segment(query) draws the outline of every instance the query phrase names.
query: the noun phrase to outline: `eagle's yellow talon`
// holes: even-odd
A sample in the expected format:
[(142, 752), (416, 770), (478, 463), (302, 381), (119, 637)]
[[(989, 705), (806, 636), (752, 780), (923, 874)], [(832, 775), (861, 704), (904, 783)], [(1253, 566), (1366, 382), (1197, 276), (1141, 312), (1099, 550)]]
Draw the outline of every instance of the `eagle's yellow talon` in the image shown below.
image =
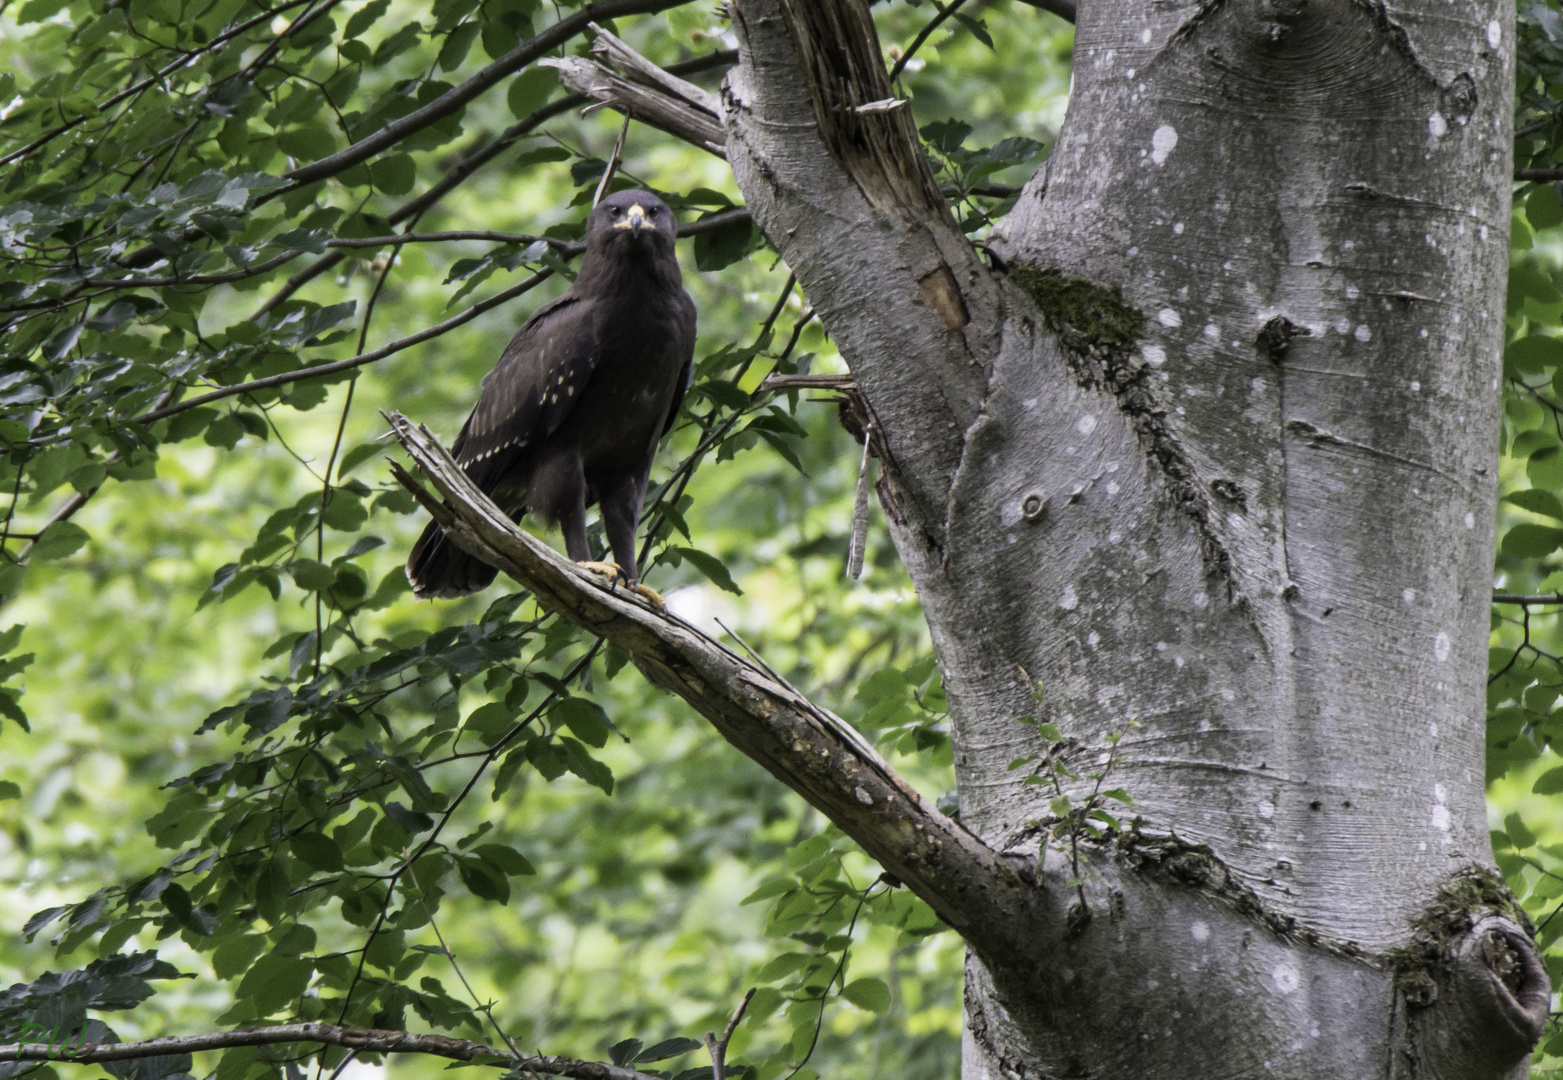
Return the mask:
[(590, 572), (602, 575), (610, 578), (613, 585), (621, 581), (628, 581), (627, 576), (616, 562), (583, 560), (577, 563), (576, 565)]
[(616, 588), (619, 583), (625, 584), (642, 599), (659, 611), (665, 610), (665, 602), (661, 594), (647, 586), (628, 578), (619, 564), (611, 561), (580, 561), (576, 565), (590, 572), (609, 578), (610, 587)]

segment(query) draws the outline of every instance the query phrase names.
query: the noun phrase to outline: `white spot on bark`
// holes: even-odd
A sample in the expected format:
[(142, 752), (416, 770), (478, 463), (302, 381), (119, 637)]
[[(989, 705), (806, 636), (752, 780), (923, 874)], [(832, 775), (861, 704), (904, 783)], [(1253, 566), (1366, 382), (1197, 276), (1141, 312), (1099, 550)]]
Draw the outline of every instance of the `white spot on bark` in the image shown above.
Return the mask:
[[(1354, 285), (1348, 285), (1345, 290), (1345, 295), (1348, 299), (1353, 300), (1358, 299), (1360, 295), (1360, 291), (1358, 287)], [(1350, 240), (1343, 242), (1343, 248), (1349, 249), (1352, 243)]]
[(1350, 330), (1351, 326), (1350, 321), (1344, 317), (1340, 317), (1334, 324), (1334, 328), (1338, 334), (1345, 334)]
[(1447, 633), (1440, 631), (1434, 638), (1434, 657), (1439, 663), (1447, 660), (1451, 651), (1451, 639)]
[(1210, 323), (1205, 326), (1202, 332), (1204, 336), (1213, 340), (1219, 339), (1220, 335), (1220, 329), (1216, 324)]
[(1444, 832), (1451, 831), (1451, 815), (1447, 806), (1441, 805), (1435, 805), (1432, 810), (1431, 821), (1434, 828)]
[(1419, 381), (1414, 380), (1409, 383), (1409, 389), (1414, 392), (1419, 392), (1421, 388), (1421, 385)]
[(1429, 735), (1433, 738), (1437, 738), (1439, 731), (1438, 723), (1434, 722), (1429, 724)]
[(1207, 594), (1203, 592), (1199, 592), (1193, 595), (1192, 601), (1193, 605), (1196, 609), (1205, 609), (1209, 603), (1209, 599)]
[(1407, 588), (1402, 591), (1402, 600), (1407, 605), (1413, 605), (1416, 599), (1416, 590), (1411, 588)]
[(1118, 544), (1121, 540), (1121, 533), (1115, 530), (1109, 532), (1107, 539), (1108, 539), (1109, 544)]
[(1355, 329), (1353, 334), (1354, 338), (1360, 342), (1368, 342), (1372, 336), (1370, 328), (1365, 324), (1359, 324)]
[(1224, 688), (1220, 690), (1220, 696), (1224, 701), (1229, 702), (1235, 700), (1235, 692), (1229, 688)]
[(1185, 225), (1181, 222), (1176, 222), (1173, 227), (1173, 233), (1176, 235), (1182, 235), (1185, 230)]
[(1466, 529), (1474, 529), (1475, 523), (1475, 518), (1473, 513), (1467, 512), (1464, 517), (1464, 524)]
[(1169, 307), (1160, 310), (1157, 314), (1157, 319), (1160, 324), (1168, 328), (1174, 328), (1182, 326), (1182, 319), (1178, 312), (1174, 309)]
[(1209, 940), (1210, 936), (1210, 929), (1207, 923), (1203, 921), (1195, 921), (1191, 927), (1191, 935), (1196, 942), (1203, 943)]
[(1258, 812), (1262, 818), (1269, 819), (1273, 817), (1276, 809), (1275, 804), (1269, 800), (1262, 800), (1258, 805)]
[[(1144, 28), (1140, 34), (1140, 40), (1142, 44), (1149, 44), (1152, 31), (1148, 28)], [(1492, 31), (1491, 27), (1497, 27), (1497, 22), (1490, 24), (1489, 33), (1489, 37), (1491, 37)]]
[(1147, 344), (1142, 347), (1142, 354), (1147, 364), (1154, 368), (1162, 366), (1166, 361), (1166, 352), (1159, 344)]
[(1109, 495), (1117, 495), (1121, 489), (1119, 484), (1115, 481), (1109, 481), (1106, 486), (1106, 490)]
[(1447, 122), (1440, 112), (1435, 111), (1428, 117), (1428, 129), (1431, 136), (1436, 139), (1442, 137), (1447, 131)]
[(1099, 645), (1101, 638), (1099, 633), (1093, 630), (1087, 635), (1087, 642), (1088, 646), (1094, 649)]
[(1087, 414), (1080, 417), (1075, 425), (1078, 432), (1082, 435), (1090, 435), (1094, 430), (1098, 422), (1097, 418), (1093, 415)]
[(1271, 972), (1276, 993), (1283, 996), (1288, 995), (1296, 991), (1300, 984), (1300, 975), (1296, 967), (1289, 963), (1284, 962), (1277, 965)]
[(853, 790), (854, 798), (860, 803), (865, 806), (871, 806), (873, 803), (873, 797), (861, 786), (856, 786)]
[(1170, 125), (1162, 125), (1153, 132), (1151, 159), (1158, 165), (1163, 164), (1176, 146), (1178, 141), (1178, 135), (1175, 129)]
[(1064, 610), (1069, 611), (1075, 610), (1078, 606), (1079, 602), (1079, 597), (1073, 585), (1066, 585), (1057, 605)]
[(1486, 30), (1486, 34), (1488, 42), (1491, 48), (1495, 49), (1499, 48), (1502, 42), (1502, 33), (1500, 24), (1497, 20), (1493, 20), (1488, 23)]

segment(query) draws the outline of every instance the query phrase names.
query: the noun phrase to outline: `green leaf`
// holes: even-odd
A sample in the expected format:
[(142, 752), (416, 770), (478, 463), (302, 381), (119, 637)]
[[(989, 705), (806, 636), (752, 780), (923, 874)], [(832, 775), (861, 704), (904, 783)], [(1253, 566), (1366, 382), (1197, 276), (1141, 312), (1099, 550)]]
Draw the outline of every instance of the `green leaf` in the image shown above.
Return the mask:
[(480, 30), (480, 25), (475, 22), (469, 22), (453, 28), (448, 35), (438, 57), (438, 65), (442, 71), (451, 71), (459, 67), (465, 59)]
[(842, 996), (855, 1005), (869, 1011), (880, 1013), (888, 1011), (891, 1002), (889, 988), (883, 981), (877, 978), (867, 977), (854, 980), (842, 988)]
[(375, 24), (388, 10), (390, 0), (373, 0), (350, 17), (343, 32), (344, 39), (357, 38)]
[(466, 727), (478, 735), (486, 745), (491, 746), (513, 728), (519, 711), (502, 702), (490, 702), (480, 706), (469, 715), (466, 721)]
[[(718, 271), (742, 259), (746, 254), (755, 234), (751, 221), (744, 220), (695, 236), (694, 251), (697, 268), (705, 272)], [(714, 215), (703, 215), (701, 220)]]
[(1556, 187), (1553, 183), (1541, 183), (1533, 190), (1525, 201), (1525, 212), (1531, 226), (1538, 231), (1563, 223), (1563, 203), (1560, 203)]
[(670, 1059), (701, 1048), (703, 1044), (696, 1040), (685, 1037), (674, 1037), (662, 1041), (636, 1054), (632, 1061), (636, 1063), (651, 1063)]
[(768, 962), (753, 976), (756, 982), (775, 982), (804, 968), (810, 961), (811, 957), (803, 953), (790, 952), (779, 955)]
[(1528, 523), (1513, 525), (1504, 535), (1499, 548), (1503, 555), (1525, 558), (1541, 558), (1551, 554), (1563, 543), (1563, 529)]
[(608, 794), (612, 794), (613, 784), (613, 776), (608, 767), (591, 756), (584, 745), (576, 740), (568, 737), (563, 737), (558, 741), (563, 753), (565, 766), (569, 771)]
[(692, 548), (670, 546), (667, 550), (690, 562), (705, 576), (722, 590), (738, 595), (743, 594), (719, 559), (707, 553)]
[(402, 195), (411, 191), (416, 180), (416, 167), (410, 154), (401, 153), (392, 155), (370, 164), (369, 169), (371, 181), (377, 189), (384, 193), (394, 195)]
[(293, 836), (289, 842), (290, 849), (300, 861), (316, 870), (327, 872), (341, 871), (344, 867), (342, 853), (335, 841), (320, 832), (306, 831)]
[(317, 561), (308, 559), (295, 559), (290, 567), (290, 573), (298, 586), (309, 591), (323, 591), (330, 588), (335, 582), (337, 576), (331, 568)]
[(212, 954), (213, 971), (220, 980), (228, 980), (248, 970), (258, 957), (267, 950), (268, 942), (265, 936), (256, 934), (244, 934), (224, 941)]
[(75, 553), (83, 547), (89, 539), (89, 535), (85, 529), (71, 521), (60, 521), (48, 528), (32, 547), (31, 558), (46, 561), (64, 558)]
[(238, 997), (252, 999), (258, 1016), (270, 1015), (302, 997), (314, 971), (313, 962), (308, 959), (273, 953), (263, 957), (252, 966), (241, 981), (237, 993)]
[(13, 800), (20, 800), (22, 796), (22, 792), (20, 786), (13, 782), (7, 781), (0, 781), (0, 801)]
[(1532, 787), (1532, 792), (1536, 794), (1547, 795), (1563, 794), (1563, 765), (1547, 771), (1537, 778)]
[(797, 887), (797, 883), (795, 879), (783, 877), (778, 877), (765, 882), (755, 890), (739, 901), (739, 905), (743, 906), (784, 894)]
[(550, 711), (550, 716), (567, 726), (571, 732), (585, 743), (595, 748), (600, 748), (606, 745), (611, 725), (601, 707), (591, 700), (577, 697), (561, 699)]
[(384, 444), (377, 442), (365, 442), (354, 447), (343, 454), (337, 468), (337, 478), (340, 479), (359, 465), (378, 454), (385, 452)]
[(459, 875), (463, 883), (473, 895), (481, 899), (503, 904), (509, 902), (510, 889), (504, 873), (481, 859), (474, 857), (460, 857), (457, 861)]
[(1521, 849), (1532, 847), (1536, 842), (1536, 837), (1525, 825), (1518, 812), (1512, 812), (1504, 819), (1505, 830), (1516, 848)]
[(554, 68), (531, 66), (512, 79), (507, 91), (507, 104), (512, 115), (519, 119), (524, 118), (542, 106), (558, 86), (558, 78)]
[(337, 150), (336, 139), (326, 128), (317, 124), (303, 124), (280, 131), (275, 138), (276, 144), (283, 153), (303, 163), (311, 162), (329, 156)]
[(1563, 522), (1563, 501), (1551, 491), (1534, 489), (1525, 489), (1507, 494), (1502, 500), (1532, 512), (1550, 517)]
[(532, 863), (512, 847), (492, 843), (479, 845), (474, 849), (474, 853), (480, 856), (487, 862), (497, 867), (507, 875), (516, 876), (534, 875), (536, 871)]

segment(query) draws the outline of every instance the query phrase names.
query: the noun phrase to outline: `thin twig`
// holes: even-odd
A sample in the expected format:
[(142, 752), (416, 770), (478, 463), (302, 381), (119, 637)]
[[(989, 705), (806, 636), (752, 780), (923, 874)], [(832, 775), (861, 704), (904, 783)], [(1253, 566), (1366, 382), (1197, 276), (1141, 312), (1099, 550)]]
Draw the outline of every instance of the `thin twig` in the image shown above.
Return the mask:
[(453, 953), (438, 928), (432, 908), (429, 904), (411, 863), (408, 863), (408, 874), (433, 931), (453, 970), (472, 999), (475, 1006), (484, 1013), (494, 1030), (509, 1048), (517, 1061), (522, 1061), (524, 1057), (514, 1040), (502, 1029), (493, 1015), (491, 1006), (482, 1003), (473, 990), (461, 969)]
[(922, 29), (904, 53), (896, 62), (889, 75), (889, 82), (894, 83), (907, 64), (931, 34), (936, 29), (952, 16), (967, 0), (955, 0), (947, 7), (940, 7), (935, 0), (935, 7), (940, 13)]
[(92, 1043), (73, 1048), (41, 1043), (0, 1045), (0, 1061), (34, 1061), (55, 1064), (87, 1064), (133, 1060), (238, 1047), (302, 1043), (322, 1043), (370, 1053), (414, 1053), (586, 1080), (655, 1080), (649, 1074), (619, 1066), (564, 1057), (539, 1055), (523, 1057), (519, 1063), (485, 1044), (447, 1036), (347, 1026), (314, 1022), (263, 1027), (108, 1044)]
[(623, 151), (631, 118), (632, 117), (626, 113), (612, 152), (601, 179), (595, 191), (592, 203), (594, 209), (607, 193), (622, 160)]
[(736, 1008), (719, 1039), (710, 1031), (705, 1032), (705, 1043), (713, 1063), (713, 1080), (726, 1080), (725, 1063), (726, 1053), (730, 1040), (757, 990), (757, 986), (749, 989)]

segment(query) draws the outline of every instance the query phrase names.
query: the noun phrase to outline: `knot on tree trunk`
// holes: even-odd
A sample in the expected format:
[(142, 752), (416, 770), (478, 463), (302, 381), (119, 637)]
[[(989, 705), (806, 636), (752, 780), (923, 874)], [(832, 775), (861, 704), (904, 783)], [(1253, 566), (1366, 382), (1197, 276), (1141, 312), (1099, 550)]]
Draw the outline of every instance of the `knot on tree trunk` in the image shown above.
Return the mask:
[(1535, 943), (1517, 924), (1499, 915), (1480, 919), (1458, 944), (1452, 972), (1474, 1015), (1472, 1028), (1495, 1052), (1519, 1057), (1529, 1052), (1540, 1038), (1549, 1014), (1551, 983)]

